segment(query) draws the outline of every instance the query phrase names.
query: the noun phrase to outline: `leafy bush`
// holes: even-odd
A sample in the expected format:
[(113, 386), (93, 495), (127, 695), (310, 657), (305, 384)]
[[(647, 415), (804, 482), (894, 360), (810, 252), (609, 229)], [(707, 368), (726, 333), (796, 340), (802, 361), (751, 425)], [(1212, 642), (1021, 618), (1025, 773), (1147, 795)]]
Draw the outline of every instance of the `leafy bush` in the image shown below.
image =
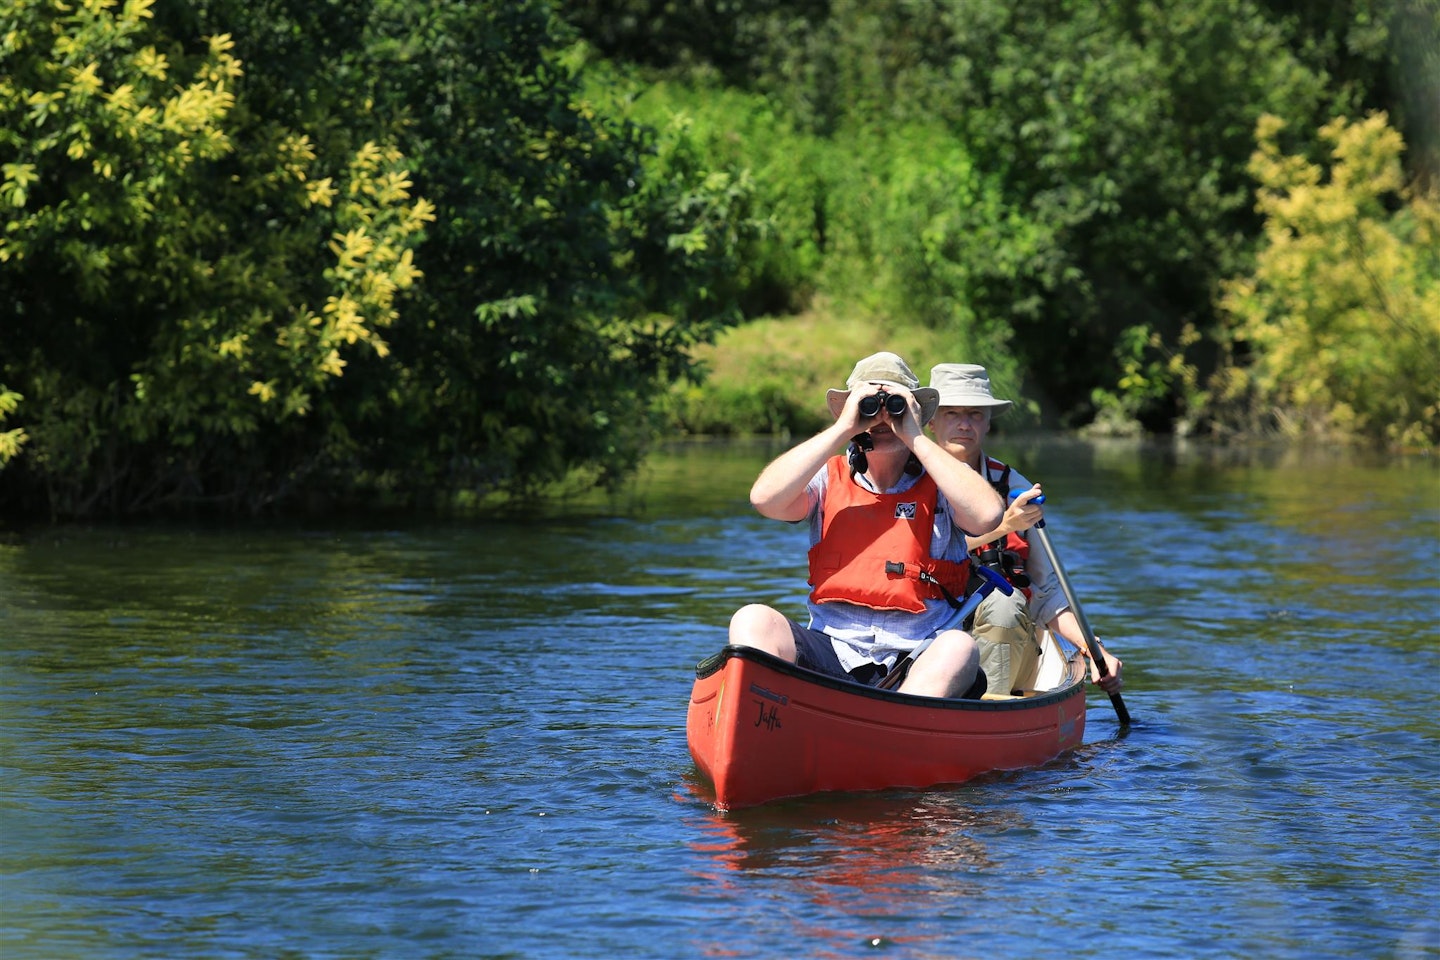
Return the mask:
[(580, 472), (605, 483), (632, 471), (654, 432), (647, 405), (690, 367), (690, 352), (736, 319), (763, 222), (752, 214), (753, 182), (740, 170), (711, 168), (682, 124), (649, 130), (607, 115), (585, 97), (569, 51), (570, 36), (546, 0), (252, 4), (242, 0), (57, 4), (24, 0), (0, 12), (1, 202), (9, 212), (0, 247), (0, 300), (8, 314), (0, 339), (9, 461), (0, 476), (0, 506), (18, 516), (84, 516), (201, 507), (235, 510), (373, 495), (431, 503), (466, 489), (527, 488)]
[(737, 265), (738, 302), (747, 317), (803, 310), (815, 290), (832, 241), (827, 206), (835, 192), (833, 168), (837, 151), (833, 144), (798, 129), (791, 117), (762, 95), (707, 85), (689, 86), (665, 80), (643, 81), (610, 65), (591, 65), (588, 91), (613, 115), (656, 130), (683, 130), (687, 143), (703, 166), (742, 173), (753, 194), (752, 208), (765, 227), (747, 248), (747, 257)]
[(0, 375), (27, 397), (19, 411), (30, 441), (6, 471), (13, 509), (38, 496), (57, 515), (149, 508), (187, 498), (231, 502), (268, 497), (314, 463), (354, 446), (341, 423), (315, 414), (349, 362), (389, 351), (380, 331), (396, 320), (395, 297), (418, 277), (411, 254), (431, 207), (411, 195), (407, 164), (393, 144), (363, 143), (322, 156), (305, 132), (253, 117), (240, 97), (246, 76), (231, 35), (216, 31), (188, 49), (156, 28), (150, 0), (135, 0), (116, 10), (111, 3), (15, 5), (10, 16), (4, 80), (0, 82), (0, 137), (16, 159), (1, 170), (0, 200), (11, 212), (0, 248), (0, 294), (15, 312), (0, 344)]
[(1257, 126), (1258, 146), (1249, 168), (1260, 183), (1259, 207), (1265, 216), (1265, 239), (1254, 273), (1225, 283), (1222, 304), (1228, 318), (1232, 363), (1218, 379), (1219, 397), (1233, 421), (1239, 414), (1270, 415), (1286, 432), (1326, 432), (1357, 435), (1403, 447), (1433, 449), (1440, 441), (1440, 209), (1435, 198), (1405, 188), (1400, 158), (1405, 145), (1382, 113), (1355, 122), (1340, 117), (1319, 130), (1331, 153), (1326, 165), (1283, 152), (1279, 142), (1284, 126), (1276, 117), (1264, 116)]

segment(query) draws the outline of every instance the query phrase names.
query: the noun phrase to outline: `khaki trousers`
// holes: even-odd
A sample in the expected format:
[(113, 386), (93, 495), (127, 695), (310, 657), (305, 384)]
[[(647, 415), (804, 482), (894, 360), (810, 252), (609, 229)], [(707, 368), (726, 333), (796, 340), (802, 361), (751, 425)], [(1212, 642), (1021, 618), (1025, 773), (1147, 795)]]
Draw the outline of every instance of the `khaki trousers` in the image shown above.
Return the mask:
[(1033, 620), (1024, 594), (1017, 588), (1010, 597), (993, 591), (977, 608), (972, 633), (979, 646), (981, 665), (987, 676), (987, 693), (1004, 694), (1032, 688), (1038, 671), (1040, 649)]

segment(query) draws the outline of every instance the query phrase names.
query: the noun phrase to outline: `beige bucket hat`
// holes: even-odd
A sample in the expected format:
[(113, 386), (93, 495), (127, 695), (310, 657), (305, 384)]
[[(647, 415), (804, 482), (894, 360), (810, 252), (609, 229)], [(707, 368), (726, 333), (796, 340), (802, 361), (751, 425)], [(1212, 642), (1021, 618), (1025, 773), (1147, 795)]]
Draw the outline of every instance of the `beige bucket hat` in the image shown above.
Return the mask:
[(888, 352), (880, 352), (858, 361), (847, 381), (845, 390), (832, 389), (827, 392), (826, 399), (832, 416), (838, 416), (845, 404), (852, 389), (858, 384), (874, 382), (902, 387), (912, 392), (921, 407), (920, 421), (923, 426), (931, 420), (940, 402), (938, 390), (921, 386), (918, 378), (904, 360), (896, 354)]
[(935, 365), (930, 372), (930, 385), (938, 394), (938, 406), (948, 406), (990, 408), (993, 416), (1002, 414), (1012, 406), (1011, 401), (997, 399), (992, 395), (989, 377), (983, 366), (973, 364), (948, 363)]

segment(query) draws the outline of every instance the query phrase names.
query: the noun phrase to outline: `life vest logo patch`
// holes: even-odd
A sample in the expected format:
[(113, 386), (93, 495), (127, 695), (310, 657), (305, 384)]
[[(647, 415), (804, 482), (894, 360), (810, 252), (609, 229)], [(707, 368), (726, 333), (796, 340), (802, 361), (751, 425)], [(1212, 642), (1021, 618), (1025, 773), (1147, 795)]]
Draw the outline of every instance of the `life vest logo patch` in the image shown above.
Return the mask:
[(915, 520), (917, 511), (917, 502), (903, 502), (896, 504), (895, 513), (894, 515), (896, 519), (905, 520)]

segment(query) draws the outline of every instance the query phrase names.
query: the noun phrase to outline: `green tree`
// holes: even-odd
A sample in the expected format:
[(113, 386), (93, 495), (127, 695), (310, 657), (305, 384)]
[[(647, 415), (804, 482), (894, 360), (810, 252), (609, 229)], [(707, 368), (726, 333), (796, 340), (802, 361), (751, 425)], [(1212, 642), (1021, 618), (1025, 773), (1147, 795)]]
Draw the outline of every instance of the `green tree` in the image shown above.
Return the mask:
[[(380, 111), (397, 117), (406, 150), (418, 159), (417, 182), (439, 211), (422, 253), (427, 280), (407, 301), (395, 350), (405, 375), (362, 403), (394, 484), (415, 487), (528, 487), (580, 473), (607, 483), (631, 471), (656, 430), (648, 408), (670, 380), (689, 371), (689, 349), (736, 320), (747, 249), (762, 229), (744, 172), (705, 166), (684, 124), (650, 128), (614, 119), (586, 90), (569, 32), (544, 2), (496, 2), (473, 4), (381, 3), (367, 32), (367, 50), (374, 63), (364, 90)], [(387, 401), (401, 410), (397, 417), (384, 413)]]
[(7, 151), (0, 200), (10, 212), (0, 244), (0, 293), (14, 319), (0, 337), (0, 374), (28, 398), (17, 414), (31, 437), (24, 457), (13, 462), (3, 478), (16, 486), (10, 504), (66, 515), (133, 511), (180, 500), (261, 503), (303, 470), (344, 447), (343, 431), (313, 412), (353, 354), (387, 351), (379, 331), (394, 319), (394, 296), (417, 276), (409, 250), (430, 213), (425, 202), (412, 200), (402, 158), (392, 145), (362, 144), (349, 156), (318, 157), (306, 133), (254, 118), (236, 99), (245, 75), (228, 34), (216, 33), (186, 48), (155, 28), (150, 0), (88, 0), (72, 7), (34, 2), (11, 3), (4, 24), (6, 77), (0, 89), (0, 139)]
[(1431, 449), (1440, 441), (1440, 229), (1440, 206), (1434, 198), (1406, 188), (1401, 165), (1404, 143), (1382, 113), (1356, 122), (1341, 117), (1321, 128), (1320, 135), (1331, 147), (1330, 162), (1324, 166), (1281, 150), (1282, 122), (1264, 116), (1256, 127), (1259, 146), (1249, 167), (1260, 183), (1259, 208), (1266, 218), (1265, 239), (1254, 273), (1225, 283), (1223, 300), (1236, 362), (1219, 377), (1219, 398), (1249, 413), (1272, 417), (1284, 430), (1355, 434), (1399, 447)]
[(416, 500), (559, 479), (577, 471), (607, 480), (632, 468), (650, 435), (648, 399), (688, 368), (688, 349), (737, 317), (745, 248), (759, 228), (745, 176), (705, 167), (682, 127), (656, 132), (606, 118), (582, 95), (565, 28), (544, 2), (387, 2), (336, 4), (321, 0), (86, 1), (75, 6), (14, 2), (3, 12), (0, 143), (6, 149), (0, 200), (11, 213), (0, 246), (0, 296), (15, 319), (0, 333), (0, 380), (26, 398), (12, 416), (30, 439), (0, 476), (7, 510), (77, 516), (201, 505), (254, 510), (288, 500), (353, 496)]
[[(1247, 166), (1256, 119), (1265, 112), (1283, 117), (1294, 129), (1314, 130), (1331, 117), (1389, 105), (1416, 136), (1407, 159), (1417, 173), (1433, 168), (1440, 41), (1437, 0), (1200, 0), (1130, 0), (1116, 4), (1053, 0), (839, 0), (822, 4), (753, 0), (680, 3), (663, 0), (569, 0), (563, 6), (603, 50), (657, 68), (670, 87), (683, 75), (702, 96), (719, 80), (741, 86), (760, 107), (824, 142), (793, 153), (792, 172), (770, 164), (758, 187), (766, 197), (790, 198), (818, 155), (828, 158), (813, 204), (826, 239), (819, 291), (852, 294), (858, 282), (900, 322), (915, 320), (952, 334), (957, 350), (1026, 374), (1023, 390), (1065, 423), (1080, 424), (1099, 414), (1108, 425), (1161, 430), (1196, 420), (1205, 398), (1198, 385), (1216, 367), (1225, 337), (1212, 297), (1219, 281), (1248, 269), (1261, 228)], [(735, 152), (766, 154), (766, 145), (748, 143), (744, 120), (713, 120), (733, 133)], [(791, 216), (781, 230), (810, 229)]]
[(1440, 87), (1440, 0), (1329, 0), (1321, 4), (1310, 0), (1258, 0), (1271, 19), (1288, 27), (1294, 54), (1329, 81), (1332, 114), (1357, 117), (1373, 111), (1385, 111), (1406, 142), (1405, 168), (1423, 190), (1440, 186), (1440, 111), (1436, 104), (1436, 92)]

